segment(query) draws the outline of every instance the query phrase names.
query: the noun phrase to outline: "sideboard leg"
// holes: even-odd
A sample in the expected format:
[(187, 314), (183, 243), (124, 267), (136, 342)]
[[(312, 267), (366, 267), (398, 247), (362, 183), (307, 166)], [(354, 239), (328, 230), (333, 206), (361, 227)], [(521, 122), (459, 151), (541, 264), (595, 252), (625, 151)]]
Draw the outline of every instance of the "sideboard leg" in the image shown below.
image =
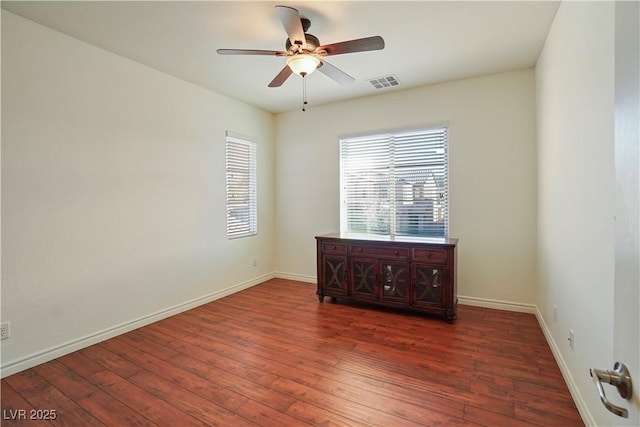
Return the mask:
[(456, 315), (456, 310), (452, 309), (447, 309), (445, 315), (446, 319), (449, 323), (453, 323), (457, 316)]

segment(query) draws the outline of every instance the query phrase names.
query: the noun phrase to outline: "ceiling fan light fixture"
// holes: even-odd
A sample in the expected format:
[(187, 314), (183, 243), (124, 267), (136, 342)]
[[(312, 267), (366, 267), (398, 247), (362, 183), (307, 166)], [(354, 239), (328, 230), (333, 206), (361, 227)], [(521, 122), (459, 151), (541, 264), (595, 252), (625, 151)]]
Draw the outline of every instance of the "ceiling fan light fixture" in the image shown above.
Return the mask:
[(314, 56), (309, 54), (299, 54), (290, 57), (287, 61), (287, 64), (293, 72), (301, 76), (305, 76), (310, 74), (317, 69), (320, 64), (320, 60)]

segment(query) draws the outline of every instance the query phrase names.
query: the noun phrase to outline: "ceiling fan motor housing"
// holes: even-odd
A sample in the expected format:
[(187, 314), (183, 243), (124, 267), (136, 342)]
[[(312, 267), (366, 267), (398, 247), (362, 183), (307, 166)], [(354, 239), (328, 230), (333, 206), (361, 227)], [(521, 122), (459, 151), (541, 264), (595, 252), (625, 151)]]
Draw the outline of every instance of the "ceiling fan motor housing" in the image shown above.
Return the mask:
[[(308, 53), (313, 53), (316, 49), (316, 48), (320, 46), (320, 42), (318, 38), (314, 35), (305, 33), (306, 44), (307, 46), (305, 50)], [(299, 47), (294, 47), (288, 38), (286, 41), (286, 48), (287, 52), (292, 53), (296, 53), (300, 51)]]

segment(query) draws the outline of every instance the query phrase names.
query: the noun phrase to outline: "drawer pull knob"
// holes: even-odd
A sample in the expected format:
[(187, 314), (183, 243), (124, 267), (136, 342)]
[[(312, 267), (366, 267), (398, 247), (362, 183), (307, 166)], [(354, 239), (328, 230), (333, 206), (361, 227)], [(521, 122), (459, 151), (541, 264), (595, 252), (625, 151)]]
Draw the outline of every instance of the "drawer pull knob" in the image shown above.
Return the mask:
[(334, 250), (338, 249), (337, 248), (337, 246), (335, 245), (331, 248)]
[(431, 258), (432, 254), (431, 252), (427, 252), (427, 258)]
[(396, 256), (399, 255), (399, 251), (395, 251), (395, 254)]

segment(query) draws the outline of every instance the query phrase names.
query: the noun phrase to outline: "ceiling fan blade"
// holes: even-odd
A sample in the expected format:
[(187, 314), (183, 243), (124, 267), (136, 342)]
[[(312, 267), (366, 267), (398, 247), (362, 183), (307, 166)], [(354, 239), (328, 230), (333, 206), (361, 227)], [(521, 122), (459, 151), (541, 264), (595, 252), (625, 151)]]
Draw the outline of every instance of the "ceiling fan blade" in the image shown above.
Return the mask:
[(241, 49), (217, 49), (217, 53), (221, 55), (255, 55), (278, 56), (285, 56), (288, 54), (282, 51), (268, 50)]
[(318, 70), (327, 76), (339, 83), (345, 85), (353, 83), (356, 80), (351, 76), (334, 66), (329, 63), (323, 59), (320, 66)]
[(287, 34), (292, 45), (300, 45), (304, 48), (306, 48), (306, 40), (299, 12), (295, 9), (287, 6), (282, 6), (275, 6), (276, 12)]
[(326, 56), (367, 51), (384, 49), (385, 45), (383, 38), (378, 36), (369, 37), (347, 41), (321, 46), (317, 49), (326, 51)]
[(280, 87), (288, 78), (292, 73), (291, 69), (287, 64), (269, 84), (268, 87)]

